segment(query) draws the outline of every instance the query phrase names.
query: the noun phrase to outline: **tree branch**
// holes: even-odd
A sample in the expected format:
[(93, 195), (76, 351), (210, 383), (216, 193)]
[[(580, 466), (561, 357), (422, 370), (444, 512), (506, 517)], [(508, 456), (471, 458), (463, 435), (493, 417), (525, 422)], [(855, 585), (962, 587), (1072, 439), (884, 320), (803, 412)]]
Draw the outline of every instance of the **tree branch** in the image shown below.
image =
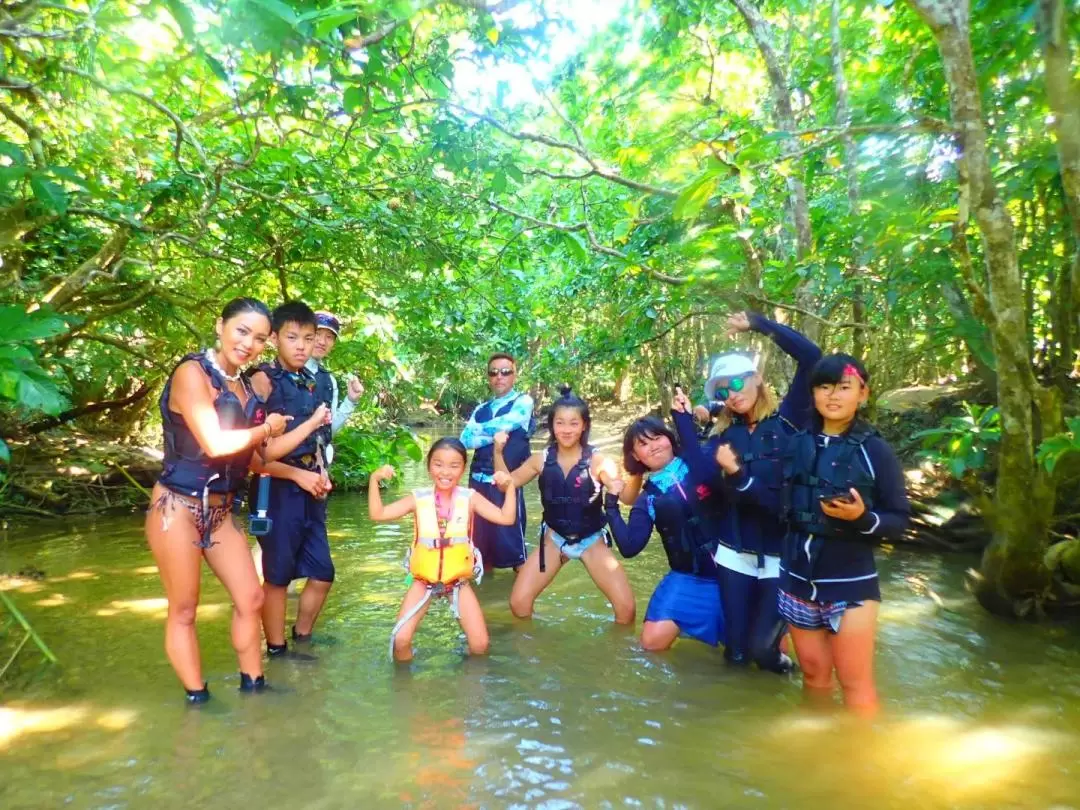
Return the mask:
[(837, 322), (831, 321), (805, 308), (789, 304), (774, 301), (752, 293), (747, 293), (746, 298), (761, 305), (792, 311), (803, 315), (832, 328), (864, 329), (872, 332), (874, 328), (865, 324), (850, 322)]
[(43, 134), (40, 129), (20, 115), (5, 103), (0, 102), (0, 112), (26, 133), (28, 140), (28, 144), (36, 166), (40, 169), (47, 165), (43, 149)]
[(176, 131), (176, 137), (174, 149), (175, 160), (182, 170), (186, 171), (180, 161), (180, 154), (182, 145), (185, 140), (192, 146), (204, 166), (208, 165), (207, 157), (199, 141), (193, 136), (179, 116), (163, 104), (149, 95), (126, 86), (114, 86), (83, 70), (65, 65), (60, 65), (60, 71), (81, 77), (108, 93), (112, 95), (129, 95), (141, 100), (170, 119)]

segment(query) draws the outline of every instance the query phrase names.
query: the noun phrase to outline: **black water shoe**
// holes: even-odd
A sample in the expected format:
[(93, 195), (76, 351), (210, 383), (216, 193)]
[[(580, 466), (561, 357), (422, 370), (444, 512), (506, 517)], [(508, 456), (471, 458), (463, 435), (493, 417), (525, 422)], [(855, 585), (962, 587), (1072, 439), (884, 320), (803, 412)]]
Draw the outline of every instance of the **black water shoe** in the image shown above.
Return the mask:
[(270, 659), (282, 659), (306, 662), (314, 662), (318, 660), (317, 656), (305, 653), (297, 652), (289, 649), (288, 644), (274, 645), (267, 643), (267, 652)]
[(208, 685), (205, 681), (203, 688), (198, 690), (185, 689), (186, 697), (186, 703), (190, 705), (206, 704), (210, 699), (210, 694)]

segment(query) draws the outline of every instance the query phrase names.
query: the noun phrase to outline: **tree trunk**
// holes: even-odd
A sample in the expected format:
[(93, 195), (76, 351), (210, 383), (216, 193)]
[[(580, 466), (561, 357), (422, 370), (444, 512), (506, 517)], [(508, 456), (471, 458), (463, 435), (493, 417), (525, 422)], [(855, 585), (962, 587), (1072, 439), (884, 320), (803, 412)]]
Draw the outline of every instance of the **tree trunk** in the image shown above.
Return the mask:
[[(852, 323), (866, 325), (866, 307), (859, 269), (863, 244), (858, 210), (860, 197), (857, 167), (857, 153), (854, 140), (846, 131), (842, 139), (847, 189), (849, 226), (852, 230), (852, 239), (845, 275), (851, 285), (852, 295)], [(848, 88), (844, 66), (844, 55), (840, 27), (841, 0), (831, 0), (830, 11), (830, 30), (833, 77), (837, 100), (836, 113), (837, 125), (846, 130), (850, 128), (851, 118)], [(867, 331), (863, 328), (856, 327), (853, 332), (853, 356), (865, 358)]]
[[(777, 129), (785, 133), (794, 133), (797, 129), (786, 70), (775, 46), (772, 26), (749, 0), (731, 0), (745, 21), (765, 63), (773, 101), (773, 113)], [(796, 236), (796, 261), (801, 264), (813, 254), (813, 234), (801, 160), (794, 156), (800, 149), (798, 140), (792, 136), (783, 138), (781, 148), (784, 155), (792, 155), (792, 165), (786, 178), (789, 194), (789, 204)], [(812, 311), (817, 307), (807, 288), (807, 279), (797, 288), (796, 299), (799, 306)], [(799, 327), (811, 340), (820, 341), (821, 323), (814, 319), (806, 319)]]
[(632, 388), (632, 380), (629, 366), (625, 366), (617, 375), (613, 393), (615, 402), (620, 405), (626, 404), (629, 399)]
[(1074, 252), (1070, 272), (1061, 271), (1055, 297), (1053, 319), (1054, 336), (1060, 346), (1055, 365), (1055, 377), (1059, 385), (1066, 383), (1074, 362), (1073, 353), (1080, 334), (1080, 216), (1080, 85), (1073, 74), (1071, 50), (1067, 34), (1066, 12), (1063, 0), (1038, 0), (1038, 27), (1042, 40), (1048, 101), (1053, 117), (1052, 129), (1055, 135), (1061, 179), (1072, 232)]
[(1028, 359), (1028, 339), (1023, 286), (1015, 247), (1013, 224), (993, 181), (976, 71), (969, 37), (969, 9), (967, 0), (907, 0), (931, 28), (942, 57), (949, 92), (952, 121), (957, 130), (959, 153), (970, 187), (970, 203), (981, 234), (988, 286), (985, 296), (997, 372), (997, 394), (1002, 430), (995, 498), (990, 521), (994, 539), (985, 551), (974, 591), (982, 604), (994, 612), (1025, 616), (1038, 609), (1048, 590), (1051, 575), (1044, 561), (1054, 497), (1053, 487), (1035, 463), (1036, 429), (1034, 415), (1041, 409), (1043, 418), (1053, 418), (1053, 400), (1038, 387)]

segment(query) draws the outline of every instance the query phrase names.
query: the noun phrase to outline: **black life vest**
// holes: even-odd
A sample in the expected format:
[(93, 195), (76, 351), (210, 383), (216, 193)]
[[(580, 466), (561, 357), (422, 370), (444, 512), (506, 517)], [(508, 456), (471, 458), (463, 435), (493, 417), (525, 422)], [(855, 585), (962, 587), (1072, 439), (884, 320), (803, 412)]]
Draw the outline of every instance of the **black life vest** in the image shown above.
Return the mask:
[[(532, 419), (528, 430), (517, 427), (509, 433), (509, 438), (503, 450), (503, 456), (508, 469), (512, 471), (521, 466), (531, 455), (529, 440), (534, 428), (534, 421)], [(470, 469), (470, 474), (492, 475), (494, 471), (494, 448), (492, 444), (475, 449)], [(491, 402), (486, 403), (478, 409), (474, 415), (474, 420), (481, 425), (496, 417), (501, 417), (510, 412), (517, 401), (524, 394), (519, 394), (500, 407), (497, 412), (492, 412)]]
[(321, 402), (325, 402), (328, 406), (332, 407), (334, 398), (334, 385), (332, 375), (324, 368), (319, 364), (314, 376), (316, 383), (316, 397)]
[(717, 542), (712, 536), (711, 521), (707, 520), (690, 477), (664, 492), (651, 480), (646, 482), (642, 490), (653, 498), (654, 525), (661, 538), (672, 571), (699, 575), (708, 575), (715, 571), (715, 564), (712, 558)]
[[(200, 497), (205, 490), (214, 493), (234, 493), (241, 487), (246, 477), (254, 448), (230, 456), (214, 458), (205, 453), (181, 415), (170, 410), (168, 405), (175, 368), (167, 380), (159, 401), (164, 437), (164, 461), (162, 473), (158, 480), (170, 490), (187, 496)], [(267, 409), (262, 400), (254, 393), (245, 377), (240, 378), (248, 398), (244, 404), (228, 387), (228, 382), (210, 362), (204, 353), (186, 355), (177, 366), (191, 360), (197, 361), (217, 392), (214, 405), (222, 430), (244, 429), (260, 425), (265, 421)]]
[(803, 431), (792, 438), (791, 459), (785, 466), (785, 481), (790, 505), (788, 511), (791, 527), (801, 534), (819, 537), (838, 537), (865, 540), (848, 522), (827, 517), (821, 510), (820, 501), (822, 497), (848, 494), (853, 487), (859, 492), (868, 512), (874, 507), (875, 475), (864, 446), (868, 439), (879, 434), (874, 428), (859, 421), (844, 436), (826, 436), (824, 446), (819, 446), (817, 434)]
[[(745, 421), (736, 421), (718, 436), (713, 437), (709, 448), (713, 452), (718, 444), (728, 443), (738, 455), (746, 476), (757, 479), (779, 490), (784, 484), (784, 460), (789, 456), (792, 437), (798, 433), (797, 427), (777, 411), (759, 422), (752, 432)], [(762, 528), (773, 529), (769, 534), (775, 534), (775, 548), (767, 549), (762, 545), (764, 538), (759, 538), (758, 545), (762, 548), (745, 548), (741, 522), (746, 517), (740, 512), (747, 507), (732, 503), (724, 505), (724, 515), (721, 519), (721, 538), (736, 551), (750, 550), (759, 554), (759, 566), (765, 553), (779, 554), (781, 542), (784, 532), (781, 515), (773, 515), (776, 525)]]
[(565, 477), (557, 459), (557, 447), (552, 446), (546, 450), (544, 467), (539, 482), (544, 524), (567, 540), (575, 540), (590, 536), (603, 529), (607, 522), (603, 507), (602, 486), (591, 474), (590, 466), (594, 450), (592, 446), (583, 447), (580, 459)]
[[(267, 411), (294, 417), (286, 426), (286, 432), (296, 429), (308, 419), (321, 404), (330, 405), (331, 392), (328, 387), (320, 385), (315, 376), (304, 367), (297, 372), (286, 371), (276, 359), (274, 363), (262, 363), (259, 367), (272, 381), (272, 390), (266, 402)], [(317, 465), (315, 461), (320, 445), (324, 448), (331, 442), (331, 429), (329, 425), (322, 425), (314, 431), (294, 450), (281, 460), (292, 465), (314, 469)]]

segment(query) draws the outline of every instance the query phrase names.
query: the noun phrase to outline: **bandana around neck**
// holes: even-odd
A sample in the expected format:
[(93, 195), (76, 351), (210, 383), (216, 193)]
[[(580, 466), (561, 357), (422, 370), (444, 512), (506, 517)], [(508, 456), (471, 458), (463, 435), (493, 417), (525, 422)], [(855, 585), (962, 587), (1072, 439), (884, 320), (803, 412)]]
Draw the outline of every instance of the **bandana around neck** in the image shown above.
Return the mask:
[(666, 492), (677, 484), (681, 484), (686, 477), (688, 472), (688, 468), (685, 462), (680, 457), (675, 457), (672, 461), (659, 470), (651, 473), (648, 479), (662, 492)]

